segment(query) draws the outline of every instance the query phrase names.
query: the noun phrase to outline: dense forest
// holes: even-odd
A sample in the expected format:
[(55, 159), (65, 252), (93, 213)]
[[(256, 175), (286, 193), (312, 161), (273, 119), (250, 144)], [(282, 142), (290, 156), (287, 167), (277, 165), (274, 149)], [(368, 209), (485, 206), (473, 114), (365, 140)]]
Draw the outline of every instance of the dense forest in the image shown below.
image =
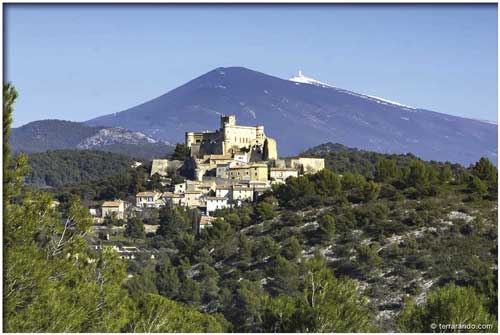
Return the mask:
[(33, 153), (28, 156), (29, 164), (31, 168), (31, 172), (25, 182), (41, 187), (59, 187), (68, 183), (95, 180), (105, 178), (128, 170), (133, 162), (128, 156), (107, 152), (91, 150), (57, 150), (40, 153)]
[[(264, 194), (255, 202), (240, 207), (218, 211), (213, 226), (199, 231), (197, 210), (169, 207), (143, 212), (127, 222), (107, 220), (105, 229), (97, 233), (88, 232), (89, 218), (81, 205), (117, 198), (126, 199), (141, 190), (161, 189), (158, 177), (148, 178), (148, 164), (96, 180), (87, 180), (63, 185), (50, 191), (26, 193), (21, 182), (28, 163), (22, 154), (13, 161), (4, 145), (4, 196), (5, 234), (4, 331), (80, 331), (189, 332), (193, 331), (276, 332), (361, 332), (376, 331), (430, 332), (441, 331), (440, 325), (463, 323), (490, 327), (471, 331), (497, 332), (497, 168), (486, 158), (467, 168), (455, 164), (423, 161), (412, 155), (388, 155), (355, 150), (331, 143), (311, 149), (303, 155), (325, 157), (327, 169), (315, 174), (292, 178)], [(105, 245), (136, 246), (153, 252), (122, 262)], [(8, 143), (9, 116), (13, 98), (4, 90), (4, 143)], [(48, 205), (52, 196), (62, 202), (62, 212), (58, 213)], [(145, 225), (158, 225), (156, 232), (146, 233)], [(105, 246), (103, 253), (90, 248), (88, 244)]]

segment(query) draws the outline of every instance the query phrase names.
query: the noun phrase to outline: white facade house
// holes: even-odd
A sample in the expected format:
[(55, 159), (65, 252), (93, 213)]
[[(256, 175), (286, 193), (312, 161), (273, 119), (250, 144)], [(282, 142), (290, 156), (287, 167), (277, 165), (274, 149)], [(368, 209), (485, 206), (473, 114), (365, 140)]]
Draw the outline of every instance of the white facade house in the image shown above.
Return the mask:
[(215, 193), (216, 197), (225, 197), (229, 199), (231, 196), (231, 187), (229, 186), (222, 186), (217, 188)]
[(183, 183), (175, 184), (174, 189), (174, 193), (177, 194), (182, 194), (186, 192), (186, 184), (185, 182)]
[(161, 193), (154, 191), (148, 191), (144, 192), (140, 192), (136, 194), (136, 206), (138, 207), (149, 208), (157, 208), (161, 207), (164, 203), (163, 202), (160, 198), (161, 197)]
[(296, 168), (277, 167), (275, 168), (270, 168), (270, 178), (272, 181), (272, 183), (285, 183), (285, 180), (290, 177), (298, 177), (298, 172)]
[(169, 204), (175, 206), (185, 206), (185, 195), (183, 194), (178, 194), (170, 192), (166, 192), (162, 194), (162, 199), (165, 204)]
[(229, 207), (228, 202), (228, 198), (224, 197), (206, 197), (206, 210), (208, 215), (218, 209), (222, 209), (227, 208)]
[(231, 199), (234, 203), (238, 203), (239, 204), (243, 201), (253, 201), (253, 197), (254, 193), (253, 189), (249, 187), (235, 186), (233, 186), (231, 193)]

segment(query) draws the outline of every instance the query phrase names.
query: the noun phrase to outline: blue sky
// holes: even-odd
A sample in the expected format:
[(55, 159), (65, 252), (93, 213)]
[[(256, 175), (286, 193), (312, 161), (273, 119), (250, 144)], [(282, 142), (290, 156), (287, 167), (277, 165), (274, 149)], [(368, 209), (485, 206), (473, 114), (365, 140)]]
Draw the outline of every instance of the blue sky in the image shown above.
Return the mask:
[(14, 127), (34, 120), (52, 118), (80, 121), (126, 109), (156, 97), (219, 66), (242, 66), (283, 78), (289, 78), (301, 68), (305, 75), (339, 87), (400, 102), (409, 105), (455, 115), (496, 121), (498, 108), (497, 5), (279, 5), (256, 6), (232, 5), (189, 6), (159, 5), (8, 5), (4, 6), (6, 35), (5, 48), (5, 79), (14, 83), (20, 94), (14, 116)]

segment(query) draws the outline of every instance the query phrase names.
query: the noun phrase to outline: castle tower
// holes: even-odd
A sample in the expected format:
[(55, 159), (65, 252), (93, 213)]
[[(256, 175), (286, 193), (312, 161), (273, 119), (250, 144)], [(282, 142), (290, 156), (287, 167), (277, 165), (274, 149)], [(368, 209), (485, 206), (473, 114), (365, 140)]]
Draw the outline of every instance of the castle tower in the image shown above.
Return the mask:
[(185, 143), (188, 148), (192, 146), (191, 145), (195, 143), (195, 139), (194, 132), (186, 132), (185, 137)]
[(236, 124), (236, 116), (234, 115), (222, 115), (221, 118), (221, 129), (225, 128), (225, 125), (235, 126)]

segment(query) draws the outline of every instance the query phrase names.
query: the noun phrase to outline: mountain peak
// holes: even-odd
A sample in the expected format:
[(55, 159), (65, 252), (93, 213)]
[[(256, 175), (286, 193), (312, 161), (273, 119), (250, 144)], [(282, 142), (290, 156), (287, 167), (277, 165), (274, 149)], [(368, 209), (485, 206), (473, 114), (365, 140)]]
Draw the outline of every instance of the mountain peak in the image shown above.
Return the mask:
[(210, 71), (159, 97), (116, 114), (109, 114), (86, 122), (87, 126), (120, 127), (140, 132), (148, 136), (172, 143), (183, 141), (186, 131), (201, 131), (217, 127), (220, 114), (233, 114), (244, 124), (264, 124), (267, 133), (278, 141), (281, 155), (293, 155), (306, 148), (330, 141), (365, 150), (394, 153), (412, 153), (425, 159), (444, 160), (469, 164), (484, 156), (496, 160), (497, 129), (495, 125), (409, 107), (393, 101), (357, 93), (324, 83), (309, 76), (302, 70), (289, 80), (283, 79), (241, 66), (216, 67)]
[(301, 83), (309, 84), (318, 86), (331, 88), (334, 87), (330, 85), (317, 80), (307, 76), (303, 75), (302, 70), (298, 70), (298, 75), (293, 77), (289, 78), (289, 80), (294, 82)]

